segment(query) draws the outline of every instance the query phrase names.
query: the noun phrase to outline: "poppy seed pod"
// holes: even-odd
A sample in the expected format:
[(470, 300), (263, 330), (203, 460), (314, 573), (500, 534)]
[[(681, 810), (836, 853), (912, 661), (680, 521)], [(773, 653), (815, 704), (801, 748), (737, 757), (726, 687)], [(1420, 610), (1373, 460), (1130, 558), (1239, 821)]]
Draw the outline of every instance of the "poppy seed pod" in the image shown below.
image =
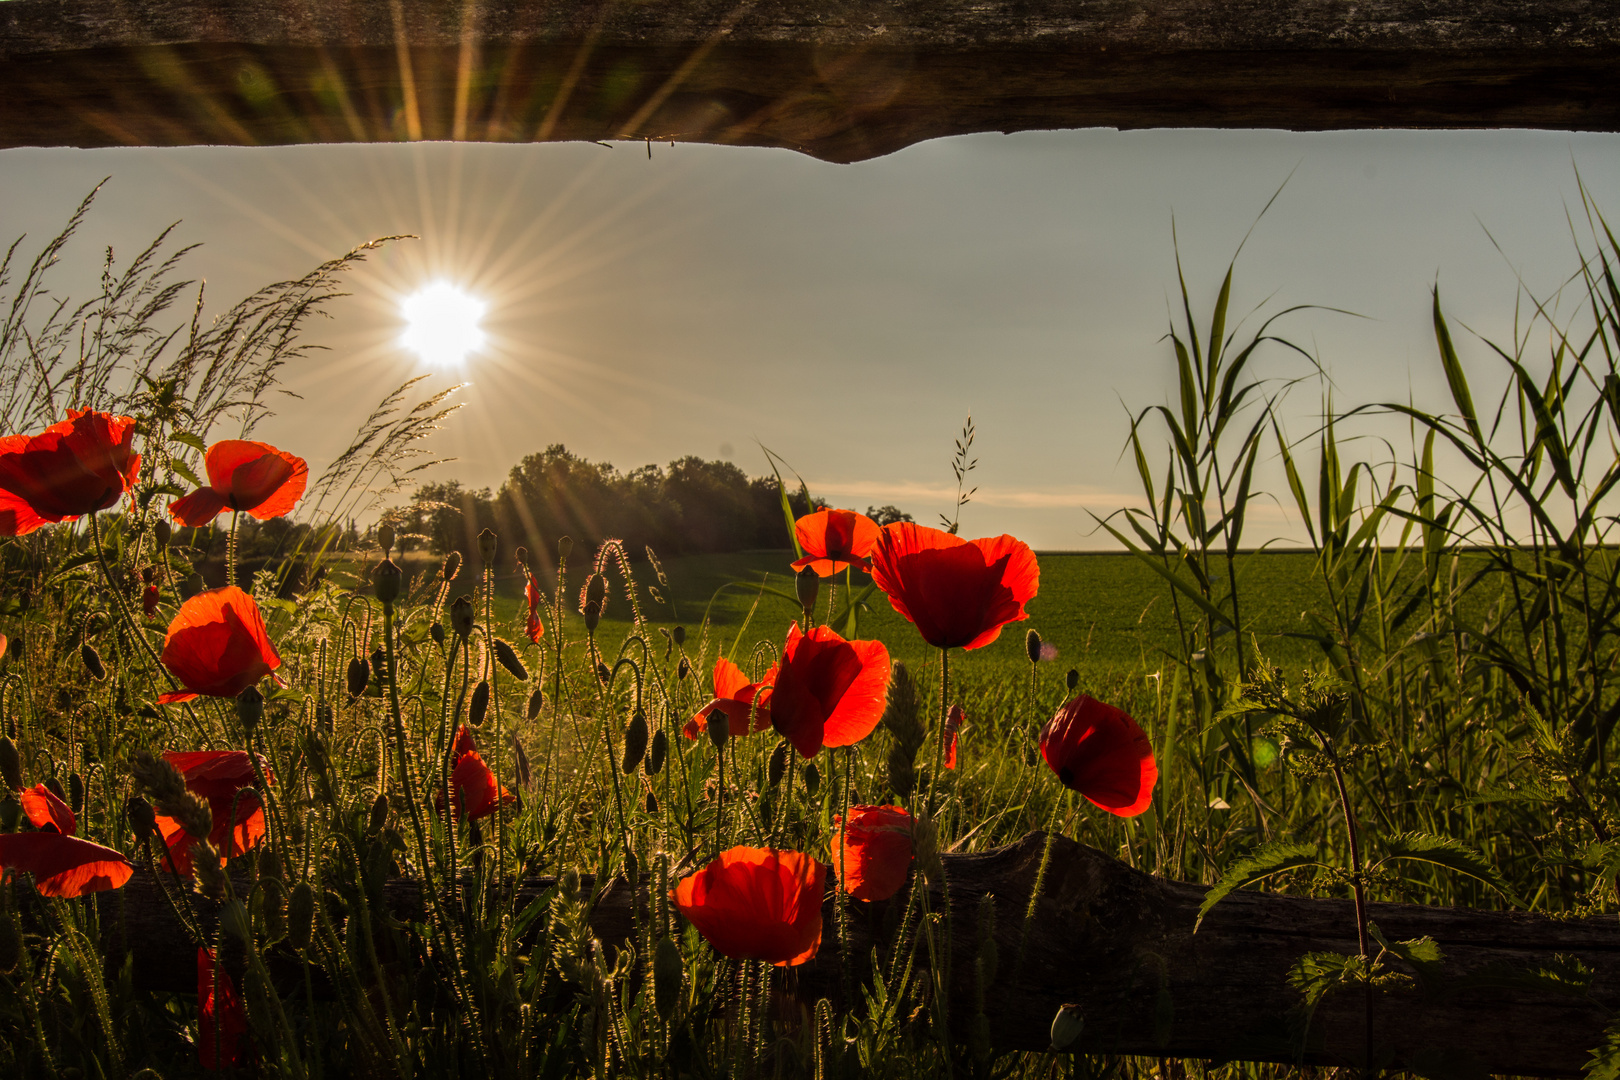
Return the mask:
[(512, 646), (503, 640), (495, 639), (493, 643), (493, 649), (496, 660), (506, 671), (519, 681), (527, 681), (527, 671)]
[(106, 669), (96, 650), (90, 644), (86, 643), (81, 646), (81, 659), (87, 671), (94, 680), (100, 681), (106, 679)]
[(156, 829), (155, 811), (149, 801), (140, 796), (132, 795), (126, 799), (124, 806), (125, 816), (136, 838), (144, 842), (151, 838)]
[(677, 625), (671, 629), (671, 636), (674, 642), (678, 646), (683, 646), (686, 638), (686, 631), (684, 625)]
[(0, 737), (0, 778), (3, 778), (6, 788), (12, 791), (21, 790), (23, 786), (20, 754), (14, 741), (9, 737)]
[(370, 809), (367, 827), (367, 836), (376, 836), (381, 833), (387, 822), (389, 811), (389, 801), (387, 795), (385, 792), (378, 794)]
[(1042, 639), (1036, 630), (1031, 629), (1027, 631), (1025, 640), (1026, 654), (1031, 664), (1037, 663), (1040, 659), (1041, 653)]
[(357, 657), (351, 659), (347, 665), (346, 678), (347, 689), (350, 697), (355, 698), (364, 693), (369, 681), (370, 673), (370, 668), (366, 661)]
[(1066, 684), (1068, 692), (1073, 693), (1077, 687), (1080, 680), (1080, 674), (1076, 668), (1070, 668), (1066, 676)]
[(167, 520), (159, 519), (154, 526), (154, 537), (160, 551), (167, 548), (172, 536), (172, 528)]
[(654, 950), (653, 966), (655, 1005), (660, 1018), (667, 1022), (674, 1013), (679, 1001), (682, 986), (684, 967), (678, 946), (668, 936), (660, 938)]
[(593, 600), (586, 603), (583, 612), (584, 619), (587, 632), (593, 634), (599, 625), (601, 614), (601, 606), (599, 602)]
[(649, 753), (646, 763), (646, 773), (649, 777), (656, 776), (662, 769), (667, 758), (668, 740), (665, 730), (661, 727), (652, 736)]
[(143, 584), (149, 585), (154, 583), (156, 579), (156, 568), (151, 565), (145, 565), (140, 572), (140, 577)]
[(498, 547), (497, 536), (492, 530), (485, 528), (478, 535), (477, 541), (481, 564), (485, 567), (492, 567), (496, 556)]
[(445, 558), (441, 571), (443, 578), (446, 582), (453, 581), (458, 575), (461, 567), (462, 557), (460, 551), (452, 550)]
[(648, 747), (649, 733), (645, 712), (638, 708), (633, 714), (625, 730), (624, 739), (624, 751), (621, 769), (626, 774), (632, 773), (641, 763)]
[(1078, 1004), (1069, 1003), (1061, 1006), (1054, 1017), (1050, 1034), (1052, 1050), (1058, 1052), (1067, 1051), (1077, 1043), (1084, 1029), (1083, 1015)]
[(374, 586), (377, 599), (385, 605), (391, 605), (398, 596), (402, 575), (399, 567), (390, 559), (385, 559), (374, 572)]
[(451, 606), (450, 618), (452, 631), (465, 640), (470, 635), (474, 625), (474, 612), (471, 598), (465, 594), (455, 600)]
[(710, 740), (717, 749), (723, 749), (729, 737), (729, 718), (723, 710), (716, 708), (708, 715), (707, 730)]
[(559, 558), (559, 562), (566, 562), (572, 551), (573, 542), (570, 536), (565, 535), (558, 538), (557, 543), (557, 550)]
[(378, 527), (377, 536), (378, 544), (386, 554), (390, 554), (396, 540), (395, 529), (390, 524), (384, 524)]
[(236, 696), (236, 705), (238, 717), (246, 731), (252, 732), (262, 720), (264, 712), (264, 696), (255, 686), (248, 686)]
[(532, 721), (537, 718), (543, 709), (545, 700), (543, 690), (538, 688), (533, 691), (528, 700), (526, 712), (526, 718)]
[(819, 591), (820, 576), (812, 569), (808, 568), (797, 572), (795, 580), (796, 595), (800, 604), (804, 609), (809, 610), (814, 607)]
[(286, 940), (290, 947), (296, 951), (302, 952), (309, 946), (313, 932), (315, 899), (313, 890), (307, 882), (300, 882), (292, 890), (287, 903)]
[(482, 725), (487, 712), (490, 700), (490, 689), (487, 681), (480, 681), (473, 691), (469, 708), (469, 723), (475, 727)]
[(445, 640), (445, 631), (442, 623), (436, 621), (430, 625), (429, 632), (430, 637), (436, 645), (442, 646)]

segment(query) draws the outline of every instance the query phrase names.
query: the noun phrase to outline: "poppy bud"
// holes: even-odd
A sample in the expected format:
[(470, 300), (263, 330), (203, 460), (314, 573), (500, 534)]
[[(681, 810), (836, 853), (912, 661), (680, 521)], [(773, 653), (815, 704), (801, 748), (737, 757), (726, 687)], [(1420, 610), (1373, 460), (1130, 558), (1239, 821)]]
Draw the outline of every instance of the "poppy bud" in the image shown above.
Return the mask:
[(660, 727), (657, 731), (653, 733), (646, 765), (646, 773), (649, 777), (659, 775), (666, 761), (668, 749), (668, 739), (664, 728)]
[(69, 775), (68, 788), (68, 804), (76, 815), (83, 812), (86, 789), (84, 779), (78, 772)]
[(527, 788), (532, 788), (532, 777), (530, 764), (525, 750), (521, 741), (514, 734), (513, 744), (516, 780), (520, 787)]
[(495, 639), (493, 645), (494, 654), (497, 662), (515, 678), (520, 681), (527, 681), (527, 672), (525, 667), (511, 645), (500, 639)]
[(599, 662), (595, 669), (599, 682), (605, 685), (609, 683), (612, 677), (612, 673), (605, 663)]
[(290, 947), (296, 951), (302, 952), (310, 945), (314, 927), (314, 907), (315, 899), (313, 890), (307, 882), (300, 882), (292, 890), (287, 903), (286, 938)]
[(159, 587), (155, 584), (147, 584), (143, 590), (142, 603), (142, 612), (145, 617), (150, 618), (156, 613), (160, 600)]
[(68, 796), (61, 783), (54, 775), (47, 778), (44, 782), (45, 787), (60, 800), (64, 803), (68, 803)]
[(671, 631), (671, 636), (675, 644), (678, 646), (683, 646), (686, 636), (686, 631), (684, 625), (676, 625)]
[(436, 621), (429, 627), (429, 635), (435, 644), (442, 646), (445, 640), (445, 632), (442, 623)]
[(381, 524), (377, 532), (377, 540), (385, 555), (390, 554), (396, 538), (394, 527), (388, 524)]
[(9, 973), (16, 967), (21, 958), (22, 948), (21, 937), (14, 918), (9, 911), (0, 911), (0, 973)]
[(1051, 1049), (1057, 1052), (1067, 1051), (1077, 1043), (1083, 1031), (1084, 1023), (1080, 1005), (1071, 1003), (1062, 1005), (1055, 1015), (1050, 1031)]
[(106, 670), (103, 663), (96, 650), (88, 643), (81, 645), (81, 658), (84, 666), (92, 678), (98, 681), (106, 679)]
[(351, 698), (356, 698), (364, 692), (369, 681), (370, 669), (366, 661), (356, 657), (349, 661), (346, 674), (347, 689)]
[(399, 567), (390, 559), (385, 559), (377, 568), (374, 574), (375, 593), (378, 600), (386, 606), (391, 605), (398, 596), (402, 575)]
[(526, 718), (532, 721), (539, 716), (544, 706), (544, 694), (542, 689), (536, 688), (529, 697), (526, 712)]
[(458, 575), (461, 567), (462, 557), (460, 551), (454, 550), (447, 554), (441, 569), (441, 574), (446, 582), (453, 581)]
[(688, 675), (690, 671), (690, 665), (687, 658), (683, 656), (678, 665), (677, 676), (679, 680), (684, 680)]
[(778, 742), (769, 759), (767, 777), (769, 786), (773, 788), (779, 785), (787, 769), (791, 744), (785, 738)]
[(650, 789), (646, 794), (644, 805), (645, 812), (650, 815), (656, 815), (658, 812), (658, 803), (655, 795)]
[(816, 795), (819, 789), (820, 779), (819, 769), (814, 762), (808, 762), (804, 771), (804, 784), (806, 795), (812, 797)]
[(595, 602), (599, 606), (605, 602), (607, 589), (607, 580), (605, 575), (597, 573), (591, 576), (587, 583), (586, 597), (587, 603)]
[(172, 528), (167, 520), (159, 519), (154, 526), (154, 536), (159, 550), (163, 550), (169, 545), (172, 534)]
[(515, 563), (520, 570), (527, 566), (528, 560), (528, 553), (525, 546), (520, 545), (515, 549), (514, 556)]
[(638, 708), (627, 725), (624, 736), (624, 753), (621, 767), (623, 772), (627, 774), (632, 773), (641, 763), (647, 750), (649, 735), (647, 720), (644, 712)]
[(571, 537), (564, 535), (557, 539), (557, 550), (560, 563), (566, 562), (572, 551), (573, 543)]
[(318, 729), (324, 733), (332, 733), (334, 720), (334, 710), (331, 704), (323, 701), (317, 705), (315, 719)]
[(156, 568), (149, 564), (141, 568), (140, 575), (143, 584), (149, 585), (154, 583), (156, 579)]
[(1066, 684), (1068, 692), (1073, 693), (1077, 687), (1080, 680), (1080, 674), (1076, 668), (1072, 668), (1067, 672), (1066, 679)]
[(797, 597), (801, 606), (807, 611), (814, 607), (819, 589), (820, 576), (812, 569), (807, 567), (797, 573), (795, 580), (795, 586)]
[(132, 795), (126, 799), (124, 806), (125, 816), (136, 838), (144, 842), (150, 838), (156, 830), (155, 813), (149, 801), (139, 795)]
[(475, 727), (481, 726), (485, 718), (490, 700), (490, 689), (487, 680), (481, 680), (473, 690), (469, 710), (469, 723)]
[(236, 696), (236, 706), (238, 717), (246, 731), (252, 732), (262, 720), (264, 712), (264, 696), (255, 686), (248, 686)]
[(285, 890), (280, 881), (273, 877), (261, 879), (259, 887), (261, 891), (261, 912), (264, 930), (264, 939), (268, 944), (278, 941), (286, 935), (285, 905), (286, 901)]
[(601, 614), (601, 605), (595, 601), (590, 601), (584, 607), (583, 614), (587, 632), (593, 634), (599, 625)]
[(470, 596), (462, 595), (452, 603), (450, 615), (452, 631), (463, 639), (470, 637), (474, 624), (474, 615), (473, 606)]
[(715, 709), (708, 715), (707, 730), (710, 740), (717, 749), (723, 749), (729, 738), (729, 718), (723, 710)]
[(492, 530), (485, 528), (478, 535), (477, 540), (481, 566), (492, 569), (498, 548), (497, 536)]
[(379, 835), (387, 822), (389, 810), (389, 801), (385, 792), (380, 792), (372, 804), (369, 815), (367, 829), (367, 836), (374, 836)]
[(282, 866), (279, 858), (274, 851), (262, 848), (258, 863), (258, 874), (261, 879), (267, 878), (279, 880), (282, 876)]
[(675, 1012), (682, 988), (684, 964), (678, 947), (672, 939), (666, 936), (661, 938), (655, 946), (653, 964), (655, 1003), (659, 1016), (667, 1022)]
[(1026, 654), (1031, 664), (1037, 663), (1040, 659), (1042, 639), (1036, 630), (1032, 629), (1027, 631), (1025, 640)]
[(4, 779), (5, 787), (9, 790), (17, 791), (23, 789), (21, 759), (15, 742), (9, 737), (0, 737), (0, 776)]

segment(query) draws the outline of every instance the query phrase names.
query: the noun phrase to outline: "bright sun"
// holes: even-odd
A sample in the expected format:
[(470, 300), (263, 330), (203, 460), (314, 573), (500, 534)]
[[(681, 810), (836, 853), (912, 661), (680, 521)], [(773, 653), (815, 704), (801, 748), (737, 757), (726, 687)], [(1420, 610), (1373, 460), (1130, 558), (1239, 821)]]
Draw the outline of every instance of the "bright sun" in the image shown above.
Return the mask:
[(400, 343), (414, 351), (427, 363), (441, 367), (458, 366), (484, 345), (487, 336), (479, 324), (487, 309), (487, 304), (445, 281), (436, 281), (402, 300), (400, 310), (407, 324)]

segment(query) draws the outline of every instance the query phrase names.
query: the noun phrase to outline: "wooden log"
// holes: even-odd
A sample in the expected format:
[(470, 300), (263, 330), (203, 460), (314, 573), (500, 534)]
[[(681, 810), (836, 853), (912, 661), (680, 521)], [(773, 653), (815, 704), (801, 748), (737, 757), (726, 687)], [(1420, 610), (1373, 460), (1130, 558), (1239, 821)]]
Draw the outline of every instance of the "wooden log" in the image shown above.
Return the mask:
[[(979, 898), (994, 897), (998, 961), (995, 980), (984, 995), (993, 1045), (1002, 1050), (1045, 1050), (1052, 1018), (1061, 1004), (1075, 1003), (1084, 1015), (1083, 1051), (1157, 1056), (1338, 1065), (1360, 1063), (1363, 1044), (1363, 998), (1359, 987), (1338, 991), (1319, 1006), (1302, 1049), (1297, 1018), (1300, 995), (1287, 984), (1289, 970), (1305, 952), (1355, 952), (1356, 934), (1350, 902), (1241, 892), (1224, 899), (1194, 935), (1195, 916), (1207, 889), (1143, 874), (1091, 848), (1056, 836), (1033, 920), (1023, 923), (1047, 839), (1039, 833), (991, 852), (945, 856), (950, 902), (952, 1030), (965, 1038), (972, 1015)], [(1608, 1011), (1620, 1000), (1620, 926), (1615, 919), (1560, 919), (1521, 913), (1374, 903), (1371, 915), (1389, 941), (1432, 937), (1445, 953), (1445, 981), (1491, 970), (1495, 985), (1459, 989), (1419, 984), (1378, 994), (1374, 1001), (1375, 1056), (1382, 1064), (1465, 1075), (1575, 1076), (1600, 1039)], [(133, 953), (137, 986), (194, 992), (194, 951), (144, 872), (121, 891), (101, 898), (107, 946), (115, 961), (123, 948)], [(841, 978), (832, 898), (828, 896), (820, 953), (796, 972), (792, 990), (807, 1001), (839, 997)], [(874, 948), (889, 949), (903, 896), (880, 904), (852, 903), (852, 954), (864, 965)], [(1593, 976), (1586, 996), (1516, 985), (1503, 974), (1545, 966), (1559, 956), (1582, 963)], [(621, 879), (604, 888), (592, 914), (593, 930), (606, 943), (630, 939), (634, 898)], [(384, 892), (396, 918), (419, 917), (422, 900), (418, 882), (392, 881)], [(535, 896), (555, 882), (543, 877), (520, 882), (520, 895)], [(943, 910), (944, 895), (931, 892), (933, 910)]]
[(858, 161), (945, 134), (1049, 128), (1189, 126), (1319, 130), (1370, 127), (1524, 127), (1613, 131), (1620, 122), (1620, 3), (1615, 0), (817, 0), (668, 0), (660, 3), (564, 0), (6, 0), (0, 14), (0, 147), (370, 142), (427, 139), (506, 141), (654, 139), (788, 147), (831, 161)]

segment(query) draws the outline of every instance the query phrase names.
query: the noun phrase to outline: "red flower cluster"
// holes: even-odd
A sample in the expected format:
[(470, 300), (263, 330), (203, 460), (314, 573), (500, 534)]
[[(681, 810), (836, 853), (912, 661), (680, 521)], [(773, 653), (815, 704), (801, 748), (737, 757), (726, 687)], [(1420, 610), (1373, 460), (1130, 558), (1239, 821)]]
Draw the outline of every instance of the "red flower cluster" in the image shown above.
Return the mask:
[(805, 635), (794, 622), (790, 627), (771, 700), (772, 725), (806, 758), (814, 757), (821, 747), (850, 746), (869, 735), (881, 719), (886, 705), (891, 663), (886, 647), (879, 641), (847, 641), (828, 627), (818, 625)]
[(304, 460), (265, 443), (242, 440), (222, 440), (209, 447), (205, 460), (209, 485), (169, 504), (170, 513), (183, 525), (197, 527), (206, 525), (226, 509), (249, 513), (257, 519), (266, 520), (289, 513), (303, 494), (307, 483), (308, 469)]
[(48, 523), (67, 521), (115, 505), (137, 476), (141, 457), (132, 450), (136, 420), (104, 413), (69, 409), (68, 419), (35, 436), (14, 435), (0, 438), (0, 535), (25, 535)]
[(864, 901), (881, 901), (892, 897), (904, 884), (912, 859), (912, 816), (902, 807), (857, 805), (850, 808), (848, 827), (843, 827), (841, 814), (834, 817), (835, 829), (830, 844), (832, 863), (844, 888), (851, 896)]
[(278, 668), (282, 661), (267, 636), (262, 616), (253, 598), (233, 585), (200, 593), (184, 603), (169, 626), (160, 660), (185, 689), (164, 693), (157, 699), (163, 703), (183, 702), (201, 695), (232, 698)]
[(5, 870), (32, 873), (36, 890), (43, 896), (74, 898), (93, 892), (121, 888), (133, 874), (133, 867), (118, 851), (75, 837), (76, 815), (59, 797), (43, 783), (18, 793), (22, 809), (36, 831), (0, 835), (0, 877)]
[(866, 516), (850, 510), (830, 509), (815, 512), (798, 519), (795, 524), (795, 536), (799, 546), (807, 554), (791, 564), (795, 570), (812, 569), (818, 576), (829, 577), (851, 566), (863, 570), (870, 570), (872, 552), (882, 529)]
[(888, 596), (894, 609), (914, 624), (926, 642), (938, 648), (979, 648), (994, 642), (1005, 624), (1027, 618), (1025, 604), (1037, 595), (1039, 578), (1037, 561), (1029, 546), (1008, 535), (967, 541), (939, 529), (903, 522), (885, 526), (872, 554), (873, 581)]
[[(694, 715), (683, 728), (683, 735), (694, 740), (707, 729), (709, 716), (717, 709), (727, 714), (730, 735), (737, 736), (770, 730), (772, 726), (771, 699), (779, 667), (773, 665), (759, 682), (750, 682), (739, 667), (721, 656), (717, 661), (712, 675), (715, 696)], [(750, 714), (754, 723), (749, 727)]]
[(1042, 757), (1065, 786), (1080, 793), (1100, 808), (1122, 817), (1136, 817), (1149, 807), (1157, 777), (1157, 767), (1147, 735), (1136, 721), (1122, 710), (1083, 695), (1066, 703), (1043, 728), (1039, 738)]
[[(213, 827), (206, 838), (223, 859), (236, 857), (252, 849), (266, 833), (264, 807), (256, 790), (253, 763), (246, 751), (214, 751), (169, 752), (162, 755), (181, 775), (190, 791), (209, 804)], [(188, 876), (193, 872), (192, 848), (197, 839), (186, 832), (177, 820), (160, 814), (156, 816), (156, 822), (164, 840), (170, 861), (177, 872)], [(262, 756), (258, 762), (268, 782), (274, 780)]]
[(812, 959), (821, 941), (825, 867), (805, 853), (738, 846), (725, 851), (708, 866), (680, 881), (669, 895), (682, 915), (691, 922), (716, 951), (731, 958), (763, 960), (778, 966), (794, 966)]

